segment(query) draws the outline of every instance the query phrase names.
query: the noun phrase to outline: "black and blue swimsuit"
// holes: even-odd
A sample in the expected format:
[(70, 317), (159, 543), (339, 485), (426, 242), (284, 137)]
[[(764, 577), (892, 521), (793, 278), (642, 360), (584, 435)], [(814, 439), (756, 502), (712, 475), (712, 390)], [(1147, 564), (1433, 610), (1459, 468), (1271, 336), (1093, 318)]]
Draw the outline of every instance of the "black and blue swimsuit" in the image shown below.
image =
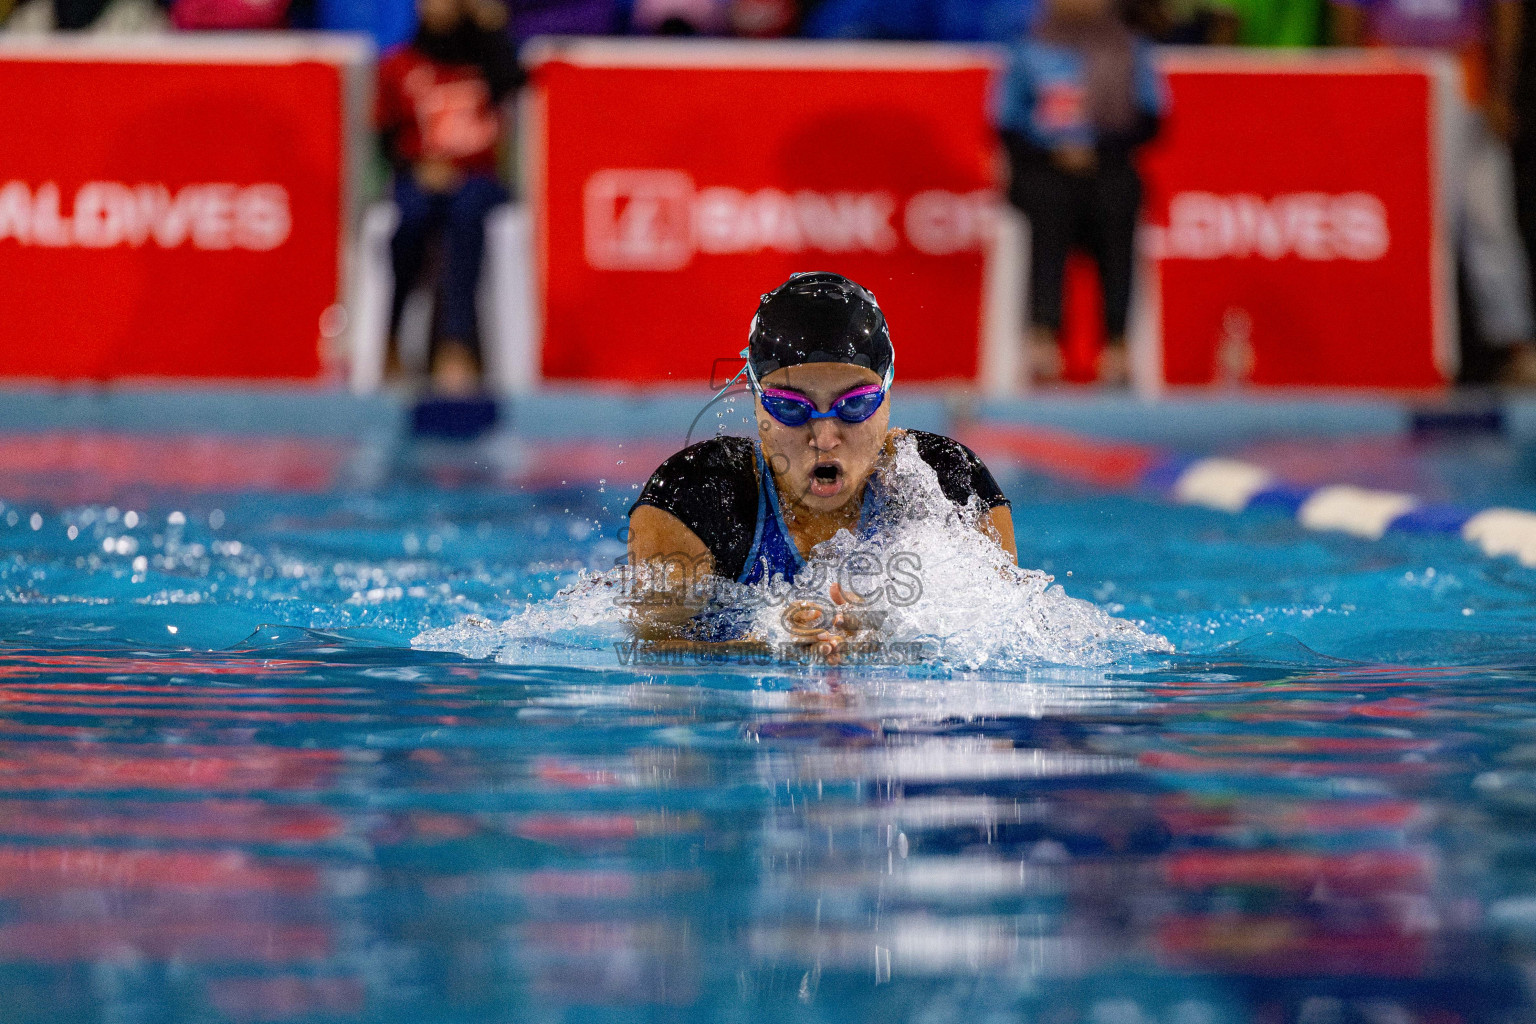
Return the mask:
[[(724, 436), (698, 443), (670, 457), (654, 473), (633, 506), (649, 505), (671, 514), (691, 530), (713, 554), (715, 575), (747, 585), (779, 577), (792, 582), (805, 563), (783, 519), (777, 487), (761, 485), (772, 479), (757, 440)], [(988, 509), (1008, 503), (990, 472), (975, 454), (958, 442), (938, 434), (908, 430), (920, 458), (935, 470), (943, 493), (951, 502), (964, 507), (974, 495)], [(865, 490), (860, 523), (864, 527), (877, 512), (880, 502), (879, 482), (873, 477)]]

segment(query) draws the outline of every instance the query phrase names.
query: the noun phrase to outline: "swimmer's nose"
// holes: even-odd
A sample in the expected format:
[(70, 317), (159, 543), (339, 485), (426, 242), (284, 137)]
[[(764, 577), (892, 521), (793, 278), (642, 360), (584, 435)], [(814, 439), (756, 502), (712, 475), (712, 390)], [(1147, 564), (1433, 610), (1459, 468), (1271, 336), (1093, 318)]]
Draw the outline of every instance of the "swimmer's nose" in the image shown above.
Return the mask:
[(828, 451), (840, 445), (841, 441), (841, 432), (835, 421), (830, 419), (820, 419), (812, 421), (812, 436), (813, 446), (819, 451)]

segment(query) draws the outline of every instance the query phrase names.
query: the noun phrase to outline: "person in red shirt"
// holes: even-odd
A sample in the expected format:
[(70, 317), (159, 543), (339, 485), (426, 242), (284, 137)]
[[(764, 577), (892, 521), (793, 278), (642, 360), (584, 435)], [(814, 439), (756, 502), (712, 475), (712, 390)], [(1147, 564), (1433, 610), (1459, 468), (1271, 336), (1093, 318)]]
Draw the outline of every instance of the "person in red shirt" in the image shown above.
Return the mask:
[(509, 197), (496, 175), (497, 151), (504, 130), (501, 102), (520, 83), (521, 74), (504, 33), (507, 12), (498, 0), (417, 0), (419, 28), (412, 42), (388, 53), (380, 63), (376, 123), (387, 158), (393, 166), (393, 196), (401, 218), (391, 246), (396, 289), (391, 312), (390, 362), (398, 366), (394, 338), (405, 299), (421, 276), (429, 243), (435, 236), (441, 239), (443, 276), (432, 358), (432, 378), (439, 391), (463, 393), (478, 388), (479, 368), (476, 298), (484, 247), (484, 224), (489, 211)]

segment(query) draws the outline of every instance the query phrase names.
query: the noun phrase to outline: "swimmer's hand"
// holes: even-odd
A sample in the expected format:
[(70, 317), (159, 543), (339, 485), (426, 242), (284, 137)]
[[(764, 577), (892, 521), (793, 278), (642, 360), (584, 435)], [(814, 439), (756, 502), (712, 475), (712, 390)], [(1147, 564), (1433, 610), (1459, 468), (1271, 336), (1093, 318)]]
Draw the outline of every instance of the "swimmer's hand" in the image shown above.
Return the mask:
[(806, 600), (792, 602), (783, 613), (782, 621), (795, 637), (798, 646), (829, 664), (840, 664), (853, 646), (871, 642), (877, 637), (879, 624), (875, 612), (858, 610), (863, 602), (855, 595), (846, 594), (839, 584), (834, 582), (829, 591), (831, 609), (821, 602)]

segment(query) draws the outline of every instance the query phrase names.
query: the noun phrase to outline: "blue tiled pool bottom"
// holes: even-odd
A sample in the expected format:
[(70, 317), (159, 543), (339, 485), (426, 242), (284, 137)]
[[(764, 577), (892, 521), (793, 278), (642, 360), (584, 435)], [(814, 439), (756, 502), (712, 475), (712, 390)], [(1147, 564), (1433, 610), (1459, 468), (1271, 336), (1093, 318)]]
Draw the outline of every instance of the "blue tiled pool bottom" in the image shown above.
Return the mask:
[[(1529, 644), (1536, 573), (1450, 538), (1399, 533), (1373, 543), (1301, 529), (1285, 514), (1232, 516), (1002, 473), (1019, 525), (1021, 561), (1050, 570), (1068, 590), (1170, 637), (1180, 653), (1098, 669), (1047, 667), (1009, 674), (738, 668), (646, 670), (622, 665), (501, 664), (408, 649), (412, 635), (472, 614), (496, 620), (623, 553), (619, 532), (636, 470), (611, 442), (557, 455), (513, 437), (464, 448), (346, 438), (303, 441), (204, 436), (200, 464), (182, 438), (111, 430), (11, 447), (0, 533), (0, 1012), (4, 1021), (734, 1021), (1428, 1022), (1530, 1020), (1536, 959), (1536, 661)], [(1511, 457), (1487, 463), (1507, 501), (1529, 492)]]

